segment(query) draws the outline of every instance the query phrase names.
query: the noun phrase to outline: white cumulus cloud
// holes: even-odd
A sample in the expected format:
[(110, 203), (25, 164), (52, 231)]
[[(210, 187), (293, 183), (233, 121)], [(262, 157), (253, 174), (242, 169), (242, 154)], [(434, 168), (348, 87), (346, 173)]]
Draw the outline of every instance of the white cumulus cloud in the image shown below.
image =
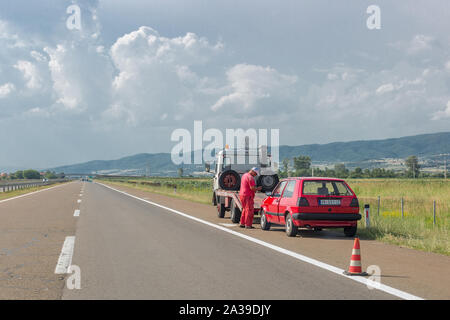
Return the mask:
[(118, 72), (112, 83), (114, 102), (104, 114), (106, 118), (124, 120), (129, 124), (135, 125), (146, 122), (156, 122), (167, 118), (167, 114), (172, 115), (172, 119), (182, 119), (184, 115), (191, 114), (200, 108), (205, 89), (209, 80), (194, 69), (207, 65), (222, 49), (222, 43), (210, 44), (208, 40), (200, 37), (193, 33), (188, 33), (183, 36), (171, 38), (160, 36), (156, 30), (144, 26), (119, 38), (111, 47), (110, 54), (112, 61)]
[(433, 120), (440, 120), (450, 118), (450, 99), (447, 103), (446, 108), (443, 110), (438, 111), (433, 114), (432, 119)]
[(14, 69), (15, 68), (22, 72), (23, 76), (26, 81), (26, 86), (30, 89), (39, 89), (41, 86), (41, 78), (35, 65), (29, 61), (20, 60), (14, 65)]
[(386, 93), (391, 92), (394, 90), (394, 85), (391, 83), (387, 83), (389, 84), (384, 84), (377, 88), (376, 93), (378, 94), (382, 94)]
[(254, 108), (262, 100), (272, 98), (281, 98), (285, 95), (289, 95), (289, 90), (299, 79), (295, 76), (287, 75), (280, 73), (273, 68), (246, 64), (238, 64), (227, 71), (228, 89), (229, 93), (219, 98), (211, 108), (214, 112), (225, 107), (236, 107), (240, 109), (249, 110)]
[(14, 84), (11, 83), (7, 83), (0, 86), (0, 98), (3, 98), (8, 96), (11, 92), (15, 90), (15, 88)]

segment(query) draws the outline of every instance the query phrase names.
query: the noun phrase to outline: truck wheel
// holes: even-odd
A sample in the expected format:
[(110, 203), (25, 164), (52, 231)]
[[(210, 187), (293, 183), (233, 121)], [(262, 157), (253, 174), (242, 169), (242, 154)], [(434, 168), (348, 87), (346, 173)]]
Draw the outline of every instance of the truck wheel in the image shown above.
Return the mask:
[(239, 223), (240, 221), (241, 215), (241, 211), (236, 205), (234, 201), (232, 201), (231, 204), (230, 209), (231, 215), (231, 219), (233, 223)]
[(269, 230), (271, 226), (271, 224), (267, 219), (266, 212), (263, 210), (261, 210), (261, 216), (260, 221), (261, 229), (264, 230)]
[(212, 199), (212, 204), (213, 206), (217, 206), (217, 200), (215, 192), (213, 192)]
[(276, 175), (263, 175), (259, 176), (257, 180), (257, 184), (258, 186), (262, 186), (262, 192), (265, 192), (272, 191), (278, 183), (279, 181), (278, 175), (274, 174)]
[(344, 233), (346, 237), (352, 237), (356, 234), (357, 230), (357, 226), (352, 226), (354, 227), (344, 227)]
[(297, 235), (298, 231), (298, 227), (294, 225), (290, 213), (287, 213), (285, 220), (286, 222), (285, 228), (287, 236), (291, 237), (295, 237)]
[(218, 216), (220, 218), (224, 218), (226, 209), (224, 203), (220, 203), (220, 201), (218, 198), (219, 202), (218, 204), (217, 202)]
[(240, 186), (241, 179), (240, 174), (233, 170), (227, 170), (223, 172), (222, 172), (220, 176), (218, 181), (220, 188), (230, 191), (235, 191), (239, 190)]

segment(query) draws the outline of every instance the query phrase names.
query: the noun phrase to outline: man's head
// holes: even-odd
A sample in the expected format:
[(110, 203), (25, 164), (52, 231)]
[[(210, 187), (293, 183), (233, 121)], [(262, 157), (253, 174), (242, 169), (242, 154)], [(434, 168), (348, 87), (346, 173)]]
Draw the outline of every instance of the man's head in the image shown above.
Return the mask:
[(259, 173), (259, 168), (255, 167), (253, 167), (249, 172), (253, 177), (258, 175)]

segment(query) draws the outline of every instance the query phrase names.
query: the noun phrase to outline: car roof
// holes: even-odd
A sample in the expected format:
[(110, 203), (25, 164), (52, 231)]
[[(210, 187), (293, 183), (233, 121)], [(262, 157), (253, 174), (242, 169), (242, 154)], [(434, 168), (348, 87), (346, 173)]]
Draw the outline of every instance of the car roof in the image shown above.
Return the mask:
[(322, 180), (339, 181), (344, 181), (344, 179), (337, 178), (331, 177), (290, 177), (282, 179), (282, 181), (287, 180)]

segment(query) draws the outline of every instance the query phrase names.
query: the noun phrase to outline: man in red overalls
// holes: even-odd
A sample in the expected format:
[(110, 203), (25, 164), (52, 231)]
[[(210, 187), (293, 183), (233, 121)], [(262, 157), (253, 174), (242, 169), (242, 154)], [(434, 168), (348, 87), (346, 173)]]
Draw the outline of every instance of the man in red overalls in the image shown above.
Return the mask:
[(241, 214), (240, 225), (241, 228), (251, 229), (255, 228), (252, 226), (254, 214), (254, 200), (255, 192), (262, 189), (262, 187), (256, 187), (254, 177), (258, 175), (259, 169), (254, 166), (250, 171), (244, 174), (241, 179), (241, 183), (239, 195), (243, 209)]

